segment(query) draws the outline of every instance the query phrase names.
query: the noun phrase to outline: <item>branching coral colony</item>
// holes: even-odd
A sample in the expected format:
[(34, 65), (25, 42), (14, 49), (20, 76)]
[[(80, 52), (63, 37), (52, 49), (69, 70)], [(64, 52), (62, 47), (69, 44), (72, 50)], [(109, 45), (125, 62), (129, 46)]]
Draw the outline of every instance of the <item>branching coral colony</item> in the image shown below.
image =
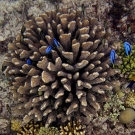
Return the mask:
[(25, 125), (22, 126), (22, 122), (18, 120), (11, 120), (11, 128), (12, 130), (17, 132), (17, 135), (37, 135), (40, 129), (41, 126), (42, 128), (42, 122), (37, 122), (31, 121)]
[[(97, 19), (83, 16), (81, 11), (67, 11), (67, 9), (61, 9), (56, 13), (55, 11), (47, 12), (43, 14), (38, 17), (33, 19), (26, 22), (21, 32), (13, 43), (8, 44), (8, 48), (9, 52), (7, 53), (5, 61), (3, 65), (7, 67), (5, 71), (6, 76), (12, 76), (13, 78), (12, 87), (10, 88), (13, 92), (13, 97), (19, 101), (18, 112), (25, 108), (29, 111), (28, 114), (24, 114), (23, 120), (26, 123), (33, 119), (37, 121), (44, 120), (47, 126), (56, 120), (60, 120), (61, 122), (65, 122), (69, 120), (73, 117), (77, 118), (79, 121), (88, 122), (90, 121), (93, 115), (99, 116), (97, 112), (101, 109), (100, 103), (105, 102), (107, 98), (107, 91), (113, 89), (112, 82), (107, 81), (110, 77), (115, 75), (118, 71), (117, 69), (112, 69), (110, 66), (110, 59), (109, 55), (111, 50), (117, 50), (114, 46), (108, 45), (107, 36), (105, 29), (99, 25)], [(102, 42), (103, 38), (105, 42), (104, 46)]]

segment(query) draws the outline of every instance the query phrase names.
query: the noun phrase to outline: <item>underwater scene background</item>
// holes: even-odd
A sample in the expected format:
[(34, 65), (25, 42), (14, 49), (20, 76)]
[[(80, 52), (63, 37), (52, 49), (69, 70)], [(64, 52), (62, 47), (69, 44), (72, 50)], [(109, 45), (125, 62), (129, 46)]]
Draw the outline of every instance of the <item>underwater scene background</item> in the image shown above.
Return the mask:
[(135, 130), (135, 57), (135, 0), (94, 0), (32, 0), (1, 0), (0, 3), (0, 135), (118, 135), (135, 135)]

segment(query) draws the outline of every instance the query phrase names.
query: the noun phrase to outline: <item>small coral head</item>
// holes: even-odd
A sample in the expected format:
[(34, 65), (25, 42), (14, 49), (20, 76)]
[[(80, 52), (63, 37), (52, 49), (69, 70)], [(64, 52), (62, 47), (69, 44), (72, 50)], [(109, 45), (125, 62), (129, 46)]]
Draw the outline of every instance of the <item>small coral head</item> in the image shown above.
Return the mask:
[(45, 51), (47, 54), (50, 53), (53, 48), (53, 46), (48, 46)]
[(131, 53), (132, 49), (130, 43), (126, 42), (124, 42), (124, 48), (127, 56)]
[(29, 59), (28, 58), (26, 62), (28, 65), (32, 65), (32, 61)]
[(54, 44), (56, 47), (60, 47), (60, 46), (57, 40), (54, 38)]
[(110, 60), (113, 65), (114, 63), (116, 58), (116, 54), (115, 50), (112, 49), (110, 53)]

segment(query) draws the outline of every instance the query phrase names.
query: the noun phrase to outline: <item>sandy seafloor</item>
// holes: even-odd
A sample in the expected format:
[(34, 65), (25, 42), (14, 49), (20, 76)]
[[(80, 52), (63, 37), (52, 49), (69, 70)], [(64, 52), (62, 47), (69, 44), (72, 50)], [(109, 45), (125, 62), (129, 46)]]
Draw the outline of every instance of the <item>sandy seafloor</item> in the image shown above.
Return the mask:
[[(33, 16), (37, 16), (42, 13), (52, 10), (59, 6), (59, 8), (61, 7), (65, 7), (73, 9), (78, 9), (82, 10), (82, 6), (86, 6), (85, 7), (84, 15), (86, 15), (98, 18), (102, 25), (107, 25), (112, 36), (112, 42), (114, 39), (117, 43), (126, 39), (130, 39), (131, 43), (135, 43), (135, 29), (134, 31), (133, 29), (131, 33), (131, 28), (130, 27), (127, 31), (123, 27), (128, 24), (126, 23), (130, 24), (131, 23), (126, 21), (127, 18), (129, 14), (133, 14), (135, 17), (135, 0), (134, 1), (130, 0), (119, 0), (119, 2), (116, 1), (118, 0), (60, 0), (56, 0), (58, 1), (52, 0), (0, 0), (0, 135), (12, 135), (12, 133), (10, 127), (11, 123), (10, 123), (12, 118), (14, 118), (14, 112), (12, 112), (12, 106), (15, 106), (16, 102), (14, 102), (12, 98), (12, 94), (9, 90), (10, 82), (10, 78), (6, 78), (2, 70), (2, 64), (4, 60), (5, 53), (7, 52), (7, 44), (13, 40), (14, 40), (16, 36), (20, 31), (24, 22)], [(114, 126), (113, 127), (113, 131), (114, 129), (113, 135), (117, 134), (120, 135), (135, 135), (135, 124), (133, 121), (130, 128), (130, 125), (126, 126), (119, 123)], [(93, 135), (97, 135), (98, 134), (100, 135), (105, 134), (107, 135), (107, 133), (100, 133), (100, 129), (99, 131), (98, 128), (103, 129), (104, 127), (106, 131), (107, 131), (109, 127), (105, 121), (107, 121), (106, 119), (102, 122), (99, 120), (101, 123), (96, 125), (95, 123), (95, 129), (97, 129)], [(123, 8), (127, 9), (123, 11), (119, 11), (123, 13), (118, 13), (118, 8), (113, 7), (114, 3), (122, 5)], [(112, 22), (116, 22), (116, 26), (115, 25), (114, 27)], [(119, 22), (120, 18), (123, 21)], [(121, 18), (117, 17), (121, 15)], [(117, 24), (119, 28), (116, 28)]]

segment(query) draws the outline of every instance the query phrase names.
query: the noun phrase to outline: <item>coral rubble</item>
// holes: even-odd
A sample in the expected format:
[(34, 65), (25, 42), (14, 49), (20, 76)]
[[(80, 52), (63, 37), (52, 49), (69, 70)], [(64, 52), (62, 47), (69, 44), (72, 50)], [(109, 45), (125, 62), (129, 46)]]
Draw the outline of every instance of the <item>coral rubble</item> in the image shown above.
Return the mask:
[(9, 40), (7, 39), (11, 37), (15, 38), (16, 34), (19, 33), (20, 28), (24, 23), (27, 20), (33, 16), (33, 15), (38, 16), (40, 14), (45, 12), (46, 11), (54, 9), (54, 5), (52, 5), (49, 1), (45, 0), (35, 0), (37, 1), (29, 0), (10, 0), (4, 1), (6, 0), (1, 0), (0, 3), (0, 15), (1, 13), (0, 20), (0, 42), (2, 41)]
[[(108, 122), (106, 118), (101, 118), (103, 119), (97, 118), (94, 120), (93, 121), (93, 122), (88, 125), (90, 126), (87, 126), (87, 130), (86, 135), (118, 135), (116, 134), (123, 135), (134, 135), (135, 133), (134, 124), (135, 124), (132, 120), (132, 123), (127, 125), (125, 126), (125, 125), (120, 123), (116, 123), (116, 125), (113, 125)], [(126, 126), (127, 126), (129, 127), (127, 128)]]
[(10, 132), (10, 121), (7, 119), (0, 117), (0, 134), (3, 135), (11, 133)]
[(122, 0), (118, 1), (116, 0), (112, 0), (112, 3), (113, 5), (109, 12), (109, 16), (111, 16), (112, 20), (112, 28), (116, 29), (116, 31), (120, 34), (120, 38), (122, 38), (122, 40), (132, 41), (135, 42), (135, 33), (134, 29), (135, 25), (134, 20), (135, 20), (134, 16), (135, 10), (135, 1), (133, 0)]

